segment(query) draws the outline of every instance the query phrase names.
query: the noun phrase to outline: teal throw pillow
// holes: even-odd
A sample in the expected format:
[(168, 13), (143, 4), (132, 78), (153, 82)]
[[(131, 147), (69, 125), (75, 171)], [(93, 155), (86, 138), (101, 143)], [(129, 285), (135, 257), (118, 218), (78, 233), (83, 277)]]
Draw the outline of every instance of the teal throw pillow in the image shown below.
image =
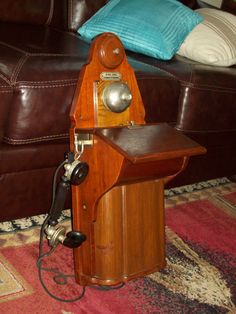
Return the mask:
[(90, 41), (95, 37), (104, 32), (112, 32), (118, 35), (126, 49), (161, 59), (168, 60), (175, 54), (186, 37), (196, 25), (204, 20), (200, 15), (178, 1), (174, 0), (111, 0), (77, 30), (84, 40)]

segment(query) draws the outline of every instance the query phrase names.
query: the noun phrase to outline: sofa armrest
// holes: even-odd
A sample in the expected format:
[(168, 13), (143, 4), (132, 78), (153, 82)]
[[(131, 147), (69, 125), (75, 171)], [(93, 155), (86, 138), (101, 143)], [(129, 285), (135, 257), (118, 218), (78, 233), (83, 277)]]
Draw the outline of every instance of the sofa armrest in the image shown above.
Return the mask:
[(18, 23), (36, 25), (49, 25), (56, 28), (64, 30), (75, 31), (89, 18), (107, 2), (107, 0), (61, 0), (57, 1), (49, 0), (27, 0), (29, 1), (21, 0), (5, 0), (0, 2), (0, 22)]
[(4, 78), (0, 77), (0, 143), (2, 142), (5, 131), (5, 127), (7, 122), (7, 117), (9, 113), (10, 109), (10, 104), (12, 97), (13, 91), (11, 87)]
[(236, 1), (234, 0), (223, 0), (223, 2), (221, 8), (221, 9), (231, 13), (234, 14), (236, 14)]
[(5, 0), (0, 2), (0, 21), (14, 23), (38, 24), (47, 24), (52, 17), (53, 9), (53, 1), (49, 0), (43, 0), (45, 1), (37, 0), (26, 1), (24, 0)]
[(67, 28), (72, 31), (77, 31), (78, 28), (87, 20), (93, 15), (103, 6), (109, 1), (107, 0), (98, 0), (94, 1), (88, 0), (83, 1), (79, 0), (70, 0), (72, 1), (68, 1), (68, 23)]

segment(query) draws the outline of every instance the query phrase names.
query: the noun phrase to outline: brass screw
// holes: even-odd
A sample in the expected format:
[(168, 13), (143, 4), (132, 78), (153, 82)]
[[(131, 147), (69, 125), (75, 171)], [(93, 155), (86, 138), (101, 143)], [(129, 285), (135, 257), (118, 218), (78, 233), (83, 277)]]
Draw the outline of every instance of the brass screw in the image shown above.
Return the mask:
[(113, 50), (113, 53), (117, 55), (119, 55), (120, 51), (120, 50), (121, 49), (117, 48)]

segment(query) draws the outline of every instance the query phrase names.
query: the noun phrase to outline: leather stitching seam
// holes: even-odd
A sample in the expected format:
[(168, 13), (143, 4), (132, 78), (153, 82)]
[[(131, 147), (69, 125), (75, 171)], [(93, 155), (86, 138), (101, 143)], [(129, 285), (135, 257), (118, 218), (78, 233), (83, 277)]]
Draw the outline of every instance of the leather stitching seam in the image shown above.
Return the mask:
[(188, 87), (192, 89), (202, 90), (206, 91), (221, 92), (228, 93), (229, 91), (235, 93), (236, 93), (236, 92), (235, 88), (225, 87), (220, 87), (220, 86), (217, 88), (213, 88), (212, 86), (208, 85), (200, 85), (200, 84), (197, 86), (192, 85), (194, 84), (187, 84), (185, 83), (187, 82), (182, 82), (180, 83), (184, 83), (186, 84), (182, 84), (183, 87)]
[(0, 44), (7, 47), (22, 53), (26, 54), (27, 52), (26, 51), (14, 46), (1, 41), (0, 40)]
[(0, 76), (6, 83), (11, 84), (10, 80), (6, 78), (3, 74), (0, 74)]
[(79, 57), (75, 54), (71, 54), (55, 53), (28, 53), (29, 56), (34, 57), (41, 56), (52, 57), (56, 56), (54, 57)]
[(54, 88), (63, 87), (71, 86), (75, 86), (77, 84), (75, 83), (69, 83), (67, 84), (63, 84), (47, 85), (36, 86), (30, 85), (21, 85), (19, 89), (21, 88), (36, 89)]
[(54, 0), (51, 0), (50, 2), (50, 6), (48, 18), (47, 19), (45, 25), (50, 25), (52, 18), (54, 10)]
[(208, 130), (198, 130), (188, 129), (176, 126), (175, 125), (175, 129), (180, 130), (178, 131), (183, 131), (191, 133), (216, 133), (229, 132), (236, 131), (236, 129), (222, 129), (220, 130), (216, 129)]
[(48, 140), (58, 139), (67, 138), (69, 137), (69, 133), (61, 133), (63, 134), (58, 134), (46, 136), (38, 137), (34, 138), (20, 139), (20, 140), (7, 137), (3, 137), (3, 138), (7, 143), (16, 144), (27, 144), (35, 142), (50, 141)]
[(14, 70), (11, 77), (11, 82), (14, 83), (16, 82), (18, 76), (23, 65), (26, 61), (29, 58), (27, 57), (29, 56), (26, 55), (22, 56), (19, 60), (19, 61)]
[(72, 4), (72, 0), (69, 0), (68, 3), (68, 27), (69, 31), (71, 29), (72, 17), (73, 14), (72, 9), (73, 5)]
[(77, 83), (78, 79), (79, 78), (74, 78), (76, 79), (65, 80), (67, 79), (62, 80), (58, 80), (42, 81), (18, 81), (17, 84), (23, 84), (27, 86), (32, 86), (30, 85), (26, 85), (31, 83), (36, 85), (37, 84), (44, 84), (44, 85), (48, 83), (48, 86), (52, 86), (49, 84), (56, 83), (57, 86), (58, 83), (73, 84)]
[(12, 93), (12, 90), (0, 90), (0, 93)]

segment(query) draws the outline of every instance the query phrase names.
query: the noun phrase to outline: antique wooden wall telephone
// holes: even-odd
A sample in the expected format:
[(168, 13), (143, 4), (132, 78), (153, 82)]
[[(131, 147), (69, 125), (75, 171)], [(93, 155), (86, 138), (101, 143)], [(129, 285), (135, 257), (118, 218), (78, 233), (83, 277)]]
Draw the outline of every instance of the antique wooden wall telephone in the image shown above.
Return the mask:
[[(64, 163), (65, 173), (59, 186), (57, 195), (52, 206), (48, 220), (43, 229), (47, 236), (51, 245), (56, 245), (60, 242), (67, 246), (74, 248), (75, 270), (76, 281), (82, 286), (92, 285), (111, 286), (117, 285), (136, 277), (145, 275), (159, 270), (165, 266), (164, 213), (164, 184), (184, 169), (190, 156), (204, 153), (205, 149), (164, 123), (158, 124), (145, 124), (145, 111), (134, 72), (127, 61), (124, 49), (120, 41), (114, 34), (104, 33), (96, 38), (92, 43), (88, 62), (81, 71), (71, 110), (71, 125), (70, 136), (71, 150)], [(67, 234), (62, 230), (55, 227), (61, 212), (65, 193), (69, 188), (72, 183), (73, 231)]]

